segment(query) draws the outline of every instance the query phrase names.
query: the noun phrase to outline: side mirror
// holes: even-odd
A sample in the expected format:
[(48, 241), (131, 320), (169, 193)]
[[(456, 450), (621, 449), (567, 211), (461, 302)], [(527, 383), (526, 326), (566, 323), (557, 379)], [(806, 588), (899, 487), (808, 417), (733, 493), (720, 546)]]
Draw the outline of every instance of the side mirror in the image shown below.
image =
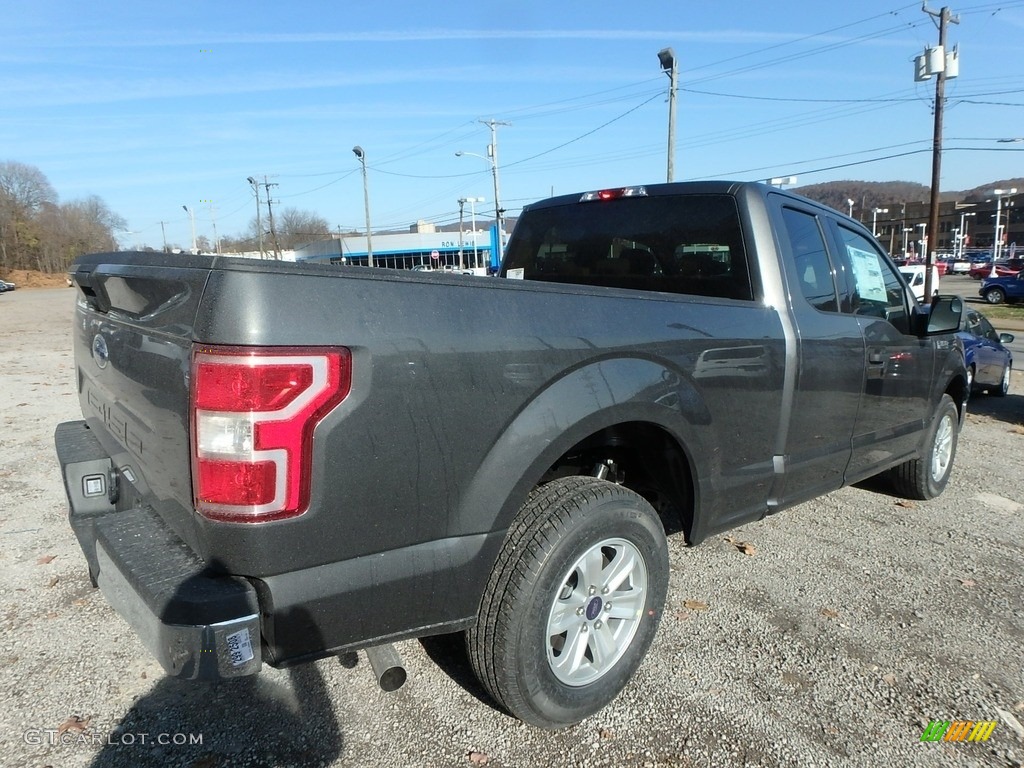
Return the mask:
[(1004, 344), (1008, 344), (1014, 342), (1014, 335), (1009, 333), (1004, 332), (999, 334), (999, 339), (1000, 343)]
[(958, 296), (934, 296), (930, 304), (926, 331), (926, 335), (932, 335), (957, 332), (960, 326), (963, 313), (963, 300)]

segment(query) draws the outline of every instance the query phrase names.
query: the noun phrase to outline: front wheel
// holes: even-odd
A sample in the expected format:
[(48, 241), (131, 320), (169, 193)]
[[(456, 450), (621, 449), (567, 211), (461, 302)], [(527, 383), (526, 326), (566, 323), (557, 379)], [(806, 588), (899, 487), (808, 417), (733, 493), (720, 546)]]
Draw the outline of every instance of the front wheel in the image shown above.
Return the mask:
[(514, 521), (482, 598), (477, 624), (467, 634), (468, 654), (478, 678), (495, 700), (511, 714), (543, 729), (573, 725), (611, 702), (635, 673), (654, 637), (665, 600), (669, 569), (666, 537), (656, 512), (644, 499), (626, 488), (595, 478), (578, 476), (559, 479), (535, 489)]
[(1009, 393), (1012, 370), (1012, 365), (1008, 362), (1004, 368), (1000, 384), (990, 390), (990, 394), (999, 397), (1004, 397)]
[(985, 290), (984, 297), (989, 304), (1000, 304), (1006, 302), (1006, 295), (1004, 290), (999, 287), (992, 287)]
[(950, 395), (944, 394), (941, 399), (927, 436), (925, 451), (922, 457), (910, 460), (889, 470), (898, 494), (911, 499), (928, 500), (939, 496), (947, 485), (952, 469), (959, 433), (959, 414), (956, 406)]

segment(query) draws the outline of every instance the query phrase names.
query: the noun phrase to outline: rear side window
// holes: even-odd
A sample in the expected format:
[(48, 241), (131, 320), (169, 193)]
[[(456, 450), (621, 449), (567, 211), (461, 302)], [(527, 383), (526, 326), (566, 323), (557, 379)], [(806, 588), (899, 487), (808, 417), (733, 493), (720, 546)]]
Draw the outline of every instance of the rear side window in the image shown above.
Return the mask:
[(529, 211), (520, 219), (503, 266), (502, 276), (520, 276), (524, 279), (748, 300), (754, 299), (735, 199), (727, 195), (677, 195), (628, 198), (587, 202)]
[(783, 218), (795, 266), (797, 279), (803, 295), (807, 302), (817, 309), (823, 311), (835, 312), (838, 308), (833, 272), (827, 253), (824, 237), (816, 216), (790, 208), (783, 208)]

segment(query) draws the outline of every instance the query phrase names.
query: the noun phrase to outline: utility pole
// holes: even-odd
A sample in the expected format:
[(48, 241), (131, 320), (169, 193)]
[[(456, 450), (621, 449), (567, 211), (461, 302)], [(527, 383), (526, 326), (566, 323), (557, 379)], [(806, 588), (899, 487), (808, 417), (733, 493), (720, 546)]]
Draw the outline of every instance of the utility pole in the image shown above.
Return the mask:
[(168, 248), (167, 243), (165, 227), (166, 222), (160, 221), (161, 228), (162, 232), (163, 246), (163, 252), (166, 253), (168, 252)]
[(491, 142), (487, 148), (487, 155), (491, 165), (493, 179), (495, 214), (495, 223), (497, 228), (498, 256), (499, 263), (503, 259), (504, 251), (504, 209), (500, 206), (499, 170), (496, 126), (511, 126), (511, 123), (496, 121), (492, 118), (488, 121), (480, 121), (489, 126), (491, 135)]
[(216, 212), (216, 207), (210, 200), (208, 207), (210, 212), (211, 222), (214, 237), (215, 253), (219, 255), (221, 254), (219, 238), (217, 231), (215, 216)]
[(265, 256), (264, 242), (262, 226), (259, 190), (259, 183), (254, 177), (250, 176), (247, 180), (253, 188), (256, 200), (256, 220), (259, 244), (260, 258), (264, 260)]
[(274, 244), (275, 260), (281, 260), (280, 248), (274, 224), (272, 208), (272, 203), (270, 191), (270, 187), (276, 187), (278, 183), (269, 183), (264, 175), (264, 180), (263, 185), (266, 191), (268, 211), (268, 219), (271, 236)]
[[(959, 24), (959, 16), (952, 16), (948, 7), (942, 7), (939, 12), (931, 11), (923, 3), (922, 11), (938, 19), (939, 38), (938, 43), (938, 55), (941, 64), (933, 71), (926, 69), (925, 78), (936, 75), (936, 86), (934, 108), (934, 125), (929, 220), (928, 224), (929, 246), (925, 255), (925, 280), (924, 303), (930, 303), (932, 295), (932, 268), (935, 253), (938, 243), (940, 178), (942, 147), (944, 98), (945, 82), (947, 77), (946, 52), (946, 32), (949, 23)], [(951, 60), (956, 63), (956, 53)], [(955, 71), (952, 76), (957, 76)]]

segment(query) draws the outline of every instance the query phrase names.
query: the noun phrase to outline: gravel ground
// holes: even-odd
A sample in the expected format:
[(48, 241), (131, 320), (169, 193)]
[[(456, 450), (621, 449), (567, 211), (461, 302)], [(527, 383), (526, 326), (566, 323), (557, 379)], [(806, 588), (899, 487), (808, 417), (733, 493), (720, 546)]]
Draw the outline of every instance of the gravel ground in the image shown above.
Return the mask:
[[(378, 691), (362, 653), (286, 671), (267, 669), (257, 678), (218, 687), (170, 681), (87, 579), (85, 565), (69, 526), (51, 438), (57, 422), (79, 417), (69, 339), (74, 292), (64, 289), (19, 290), (0, 297), (3, 428), (0, 432), (0, 690), (7, 691), (0, 715), (0, 764), (16, 766), (411, 766), (1020, 766), (1024, 760), (1024, 473), (1020, 460), (1024, 436), (1024, 396), (973, 399), (950, 486), (936, 502), (909, 504), (869, 488), (845, 489), (782, 514), (690, 549), (673, 540), (669, 605), (651, 652), (635, 679), (612, 705), (576, 727), (553, 733), (531, 729), (496, 711), (474, 681), (457, 636), (400, 644), (411, 681), (394, 695)], [(922, 730), (933, 720), (998, 720), (988, 743), (921, 743)], [(1024, 392), (1024, 382), (1016, 375), (1012, 391)], [(744, 554), (736, 543), (753, 544), (753, 554)]]

